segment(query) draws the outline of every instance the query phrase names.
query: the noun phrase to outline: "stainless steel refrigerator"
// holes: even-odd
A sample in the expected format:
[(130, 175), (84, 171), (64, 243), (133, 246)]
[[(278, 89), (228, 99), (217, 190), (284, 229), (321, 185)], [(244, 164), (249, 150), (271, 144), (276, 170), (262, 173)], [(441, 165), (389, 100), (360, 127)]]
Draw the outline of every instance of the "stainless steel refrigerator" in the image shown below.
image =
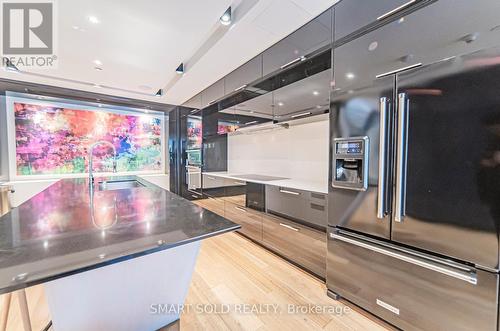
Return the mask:
[(498, 330), (500, 184), (500, 2), (491, 0), (470, 1), (462, 0), (440, 0), (404, 17), (335, 48), (334, 53), (334, 85), (331, 97), (329, 224), (328, 238), (327, 283), (329, 294), (335, 298), (345, 298), (403, 330)]

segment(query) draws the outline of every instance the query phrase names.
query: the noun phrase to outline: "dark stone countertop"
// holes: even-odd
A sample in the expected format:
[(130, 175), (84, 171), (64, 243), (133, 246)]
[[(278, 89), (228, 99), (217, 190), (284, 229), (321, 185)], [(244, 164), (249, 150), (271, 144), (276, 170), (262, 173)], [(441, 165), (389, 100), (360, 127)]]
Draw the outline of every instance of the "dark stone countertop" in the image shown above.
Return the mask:
[(179, 196), (137, 177), (120, 177), (126, 180), (136, 180), (145, 186), (118, 190), (99, 191), (95, 188), (92, 200), (87, 179), (62, 179), (0, 218), (0, 293), (4, 293), (119, 262), (235, 230), (240, 226), (198, 206)]

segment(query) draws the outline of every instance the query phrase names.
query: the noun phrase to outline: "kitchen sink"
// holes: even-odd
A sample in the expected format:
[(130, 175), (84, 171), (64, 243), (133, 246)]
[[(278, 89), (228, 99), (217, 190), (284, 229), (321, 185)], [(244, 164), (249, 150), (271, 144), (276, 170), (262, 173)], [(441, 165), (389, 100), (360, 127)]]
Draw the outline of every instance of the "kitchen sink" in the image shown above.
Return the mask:
[(145, 186), (138, 181), (136, 180), (114, 180), (112, 181), (108, 181), (100, 182), (98, 183), (98, 187), (99, 191), (119, 190), (139, 187), (143, 187)]

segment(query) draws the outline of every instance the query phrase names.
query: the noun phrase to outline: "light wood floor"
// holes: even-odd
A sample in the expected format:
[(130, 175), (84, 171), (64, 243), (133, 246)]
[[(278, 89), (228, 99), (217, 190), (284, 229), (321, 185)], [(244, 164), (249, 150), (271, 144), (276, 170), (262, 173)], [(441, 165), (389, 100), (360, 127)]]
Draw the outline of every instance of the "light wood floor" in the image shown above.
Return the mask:
[[(343, 303), (327, 298), (325, 285), (320, 281), (236, 233), (230, 233), (205, 240), (202, 245), (186, 303), (194, 305), (215, 304), (234, 304), (229, 313), (215, 314), (197, 314), (193, 311), (181, 315), (181, 330), (359, 330), (391, 330), (388, 326), (361, 311), (352, 309), (345, 314), (339, 315), (328, 313), (308, 313), (288, 314), (287, 304), (304, 307), (312, 306), (345, 308)], [(42, 330), (50, 318), (42, 286), (36, 286), (27, 290), (34, 331)], [(282, 313), (238, 313), (235, 306), (240, 304), (278, 304)], [(14, 294), (7, 330), (12, 331), (23, 331), (18, 311), (17, 299)]]

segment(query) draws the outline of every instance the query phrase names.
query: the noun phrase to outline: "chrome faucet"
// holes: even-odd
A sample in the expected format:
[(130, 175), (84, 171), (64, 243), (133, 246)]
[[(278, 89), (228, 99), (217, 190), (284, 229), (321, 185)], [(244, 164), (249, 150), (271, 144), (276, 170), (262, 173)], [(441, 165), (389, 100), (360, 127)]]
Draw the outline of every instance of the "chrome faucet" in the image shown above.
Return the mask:
[(89, 183), (92, 187), (94, 182), (93, 169), (93, 152), (95, 147), (99, 145), (104, 144), (108, 145), (112, 148), (113, 152), (113, 173), (117, 173), (117, 154), (115, 146), (111, 143), (107, 141), (99, 141), (91, 145), (91, 146), (89, 150)]

